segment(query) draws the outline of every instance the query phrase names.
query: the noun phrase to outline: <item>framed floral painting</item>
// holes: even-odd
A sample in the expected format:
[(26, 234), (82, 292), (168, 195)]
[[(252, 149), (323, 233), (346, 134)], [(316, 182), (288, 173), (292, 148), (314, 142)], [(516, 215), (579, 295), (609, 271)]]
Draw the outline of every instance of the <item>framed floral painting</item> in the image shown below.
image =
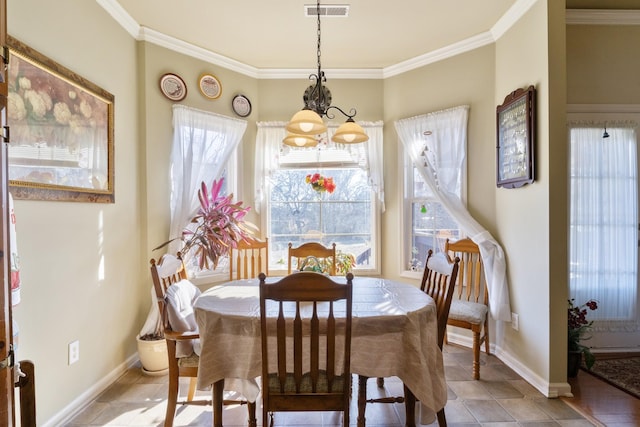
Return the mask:
[(114, 96), (101, 88), (10, 36), (7, 40), (10, 53), (8, 73), (8, 95), (7, 122), (10, 132), (8, 167), (10, 191), (15, 199), (47, 200), (108, 203), (114, 203)]

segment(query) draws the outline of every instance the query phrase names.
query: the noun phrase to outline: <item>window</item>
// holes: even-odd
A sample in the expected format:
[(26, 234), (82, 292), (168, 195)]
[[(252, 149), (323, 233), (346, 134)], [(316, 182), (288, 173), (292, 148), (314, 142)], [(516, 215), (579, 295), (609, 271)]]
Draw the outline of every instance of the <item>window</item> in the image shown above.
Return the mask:
[[(226, 192), (234, 191), (236, 182), (237, 147), (246, 128), (246, 121), (231, 118), (175, 104), (173, 108), (173, 121), (174, 135), (171, 156), (170, 174), (171, 180), (171, 196), (170, 200), (171, 216), (170, 238), (179, 237), (199, 207), (198, 191), (203, 181), (209, 186), (214, 179), (225, 178)], [(212, 272), (200, 272), (197, 266), (187, 254), (185, 261), (191, 277), (211, 276)], [(168, 252), (175, 253), (180, 249), (181, 243), (178, 239), (169, 244)], [(220, 263), (215, 274), (224, 269), (225, 263)]]
[[(267, 215), (267, 232), (270, 244), (270, 271), (283, 271), (287, 269), (289, 241), (296, 246), (308, 241), (317, 241), (328, 247), (335, 242), (338, 253), (352, 254), (356, 259), (355, 271), (364, 272), (373, 272), (377, 270), (376, 251), (377, 226), (378, 222), (375, 195), (366, 173), (345, 149), (323, 147), (321, 150), (285, 150), (280, 157), (280, 165), (270, 176)], [(306, 176), (314, 173), (333, 178), (336, 188), (332, 193), (315, 191), (305, 180)]]
[(579, 304), (590, 299), (596, 299), (599, 303), (598, 310), (593, 313), (593, 318), (599, 321), (598, 327), (616, 331), (622, 330), (630, 331), (638, 328), (637, 300), (637, 268), (638, 218), (637, 139), (634, 127), (623, 123), (610, 125), (604, 138), (604, 127), (587, 121), (571, 122), (570, 135), (571, 166), (570, 171), (570, 295)]
[(460, 236), (460, 231), (458, 225), (437, 200), (431, 190), (425, 182), (409, 157), (405, 155), (405, 192), (404, 215), (406, 227), (404, 235), (410, 237), (405, 242), (405, 270), (420, 271), (424, 270), (424, 262), (430, 249), (436, 252), (443, 251), (446, 238), (457, 240)]

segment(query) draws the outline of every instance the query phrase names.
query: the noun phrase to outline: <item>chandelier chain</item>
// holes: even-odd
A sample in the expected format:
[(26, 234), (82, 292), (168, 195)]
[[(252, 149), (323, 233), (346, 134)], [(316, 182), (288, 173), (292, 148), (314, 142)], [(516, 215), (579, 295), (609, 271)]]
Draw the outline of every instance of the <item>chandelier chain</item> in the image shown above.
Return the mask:
[(317, 12), (317, 60), (318, 74), (318, 78), (321, 78), (320, 73), (321, 75), (321, 29), (320, 6), (320, 1), (318, 0), (317, 3), (316, 14)]

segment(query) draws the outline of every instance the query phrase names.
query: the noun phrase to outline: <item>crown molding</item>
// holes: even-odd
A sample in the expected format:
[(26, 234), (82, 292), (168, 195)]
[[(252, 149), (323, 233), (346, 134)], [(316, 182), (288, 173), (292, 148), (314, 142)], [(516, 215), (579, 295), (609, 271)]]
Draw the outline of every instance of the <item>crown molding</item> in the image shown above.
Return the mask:
[(519, 0), (498, 20), (491, 29), (491, 32), (495, 41), (499, 39), (533, 6), (538, 0)]
[(250, 77), (259, 78), (259, 70), (256, 68), (224, 56), (199, 47), (151, 29), (145, 27), (141, 27), (140, 36), (137, 40), (146, 41), (171, 50), (217, 65)]
[(95, 0), (104, 10), (111, 15), (113, 19), (123, 27), (131, 36), (137, 40), (139, 39), (140, 26), (126, 11), (116, 0)]
[(567, 25), (640, 25), (640, 10), (606, 10), (584, 9), (567, 9), (566, 14), (566, 21)]
[(383, 78), (391, 77), (397, 75), (416, 69), (420, 67), (446, 59), (478, 48), (494, 42), (491, 32), (486, 32), (448, 46), (388, 67), (383, 68)]
[[(212, 64), (224, 67), (250, 77), (260, 79), (289, 79), (308, 78), (312, 71), (301, 69), (259, 69), (182, 41), (145, 27), (139, 25), (122, 7), (117, 0), (96, 0), (132, 37), (139, 41), (146, 41), (171, 50), (185, 54)], [(356, 79), (382, 79), (393, 76), (458, 55), (494, 42), (498, 38), (496, 34), (501, 35), (517, 21), (531, 6), (537, 0), (518, 0), (491, 30), (445, 47), (385, 68), (359, 69), (325, 69), (325, 73), (333, 78)]]

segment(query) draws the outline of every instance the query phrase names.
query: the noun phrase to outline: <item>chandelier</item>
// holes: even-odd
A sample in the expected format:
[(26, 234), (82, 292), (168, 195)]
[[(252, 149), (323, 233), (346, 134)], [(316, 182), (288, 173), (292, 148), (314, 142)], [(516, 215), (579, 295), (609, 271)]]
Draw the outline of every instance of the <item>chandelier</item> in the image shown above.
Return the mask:
[(303, 95), (304, 107), (294, 115), (286, 126), (288, 133), (283, 142), (289, 146), (310, 147), (317, 145), (317, 140), (315, 136), (326, 132), (327, 128), (321, 117), (325, 116), (329, 119), (336, 118), (329, 110), (335, 109), (348, 118), (336, 131), (331, 141), (342, 144), (348, 144), (364, 142), (369, 139), (363, 128), (352, 119), (356, 114), (356, 110), (352, 108), (348, 113), (336, 106), (331, 105), (331, 93), (325, 85), (326, 79), (324, 72), (321, 68), (321, 34), (320, 1), (318, 0), (316, 9), (317, 19), (317, 74), (311, 74), (308, 79), (316, 81), (306, 89)]

